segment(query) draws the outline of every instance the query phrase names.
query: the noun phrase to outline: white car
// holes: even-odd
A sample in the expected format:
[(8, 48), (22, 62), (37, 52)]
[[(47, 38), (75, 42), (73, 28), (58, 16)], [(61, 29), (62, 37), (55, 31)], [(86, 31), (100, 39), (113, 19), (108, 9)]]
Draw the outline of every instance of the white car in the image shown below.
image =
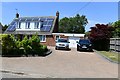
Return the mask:
[(56, 45), (55, 48), (56, 50), (61, 49), (67, 49), (68, 51), (69, 47), (69, 41), (66, 39), (61, 39), (63, 38), (59, 39), (56, 41)]

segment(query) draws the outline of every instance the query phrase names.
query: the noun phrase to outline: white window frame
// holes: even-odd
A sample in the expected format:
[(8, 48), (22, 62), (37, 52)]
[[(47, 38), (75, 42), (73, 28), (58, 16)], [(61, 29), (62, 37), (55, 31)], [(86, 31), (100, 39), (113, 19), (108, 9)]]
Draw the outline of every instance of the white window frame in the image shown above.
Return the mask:
[(17, 29), (21, 29), (21, 22), (17, 22)]
[[(56, 42), (59, 38), (60, 40), (60, 35), (57, 35), (55, 36), (55, 40)], [(59, 37), (57, 40), (57, 36)]]
[(39, 27), (40, 23), (38, 22), (34, 22), (34, 29), (39, 29)]
[[(40, 40), (40, 42), (46, 42), (46, 35), (41, 35), (39, 36)], [(43, 36), (45, 36), (45, 40), (43, 40)], [(41, 41), (41, 37), (40, 36), (42, 36), (42, 40)]]
[[(25, 28), (28, 29), (30, 29), (30, 22), (26, 22), (25, 24)], [(28, 26), (28, 24), (29, 24), (29, 25)]]

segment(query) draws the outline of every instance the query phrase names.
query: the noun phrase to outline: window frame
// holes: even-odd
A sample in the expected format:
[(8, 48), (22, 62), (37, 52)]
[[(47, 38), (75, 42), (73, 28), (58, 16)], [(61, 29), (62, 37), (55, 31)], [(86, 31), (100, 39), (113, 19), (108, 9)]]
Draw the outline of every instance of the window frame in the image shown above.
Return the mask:
[(25, 24), (25, 28), (28, 29), (30, 29), (30, 22), (26, 22)]
[(34, 29), (39, 29), (39, 27), (40, 23), (38, 22), (34, 22)]
[[(60, 35), (56, 35), (55, 37), (55, 41), (58, 41), (59, 38), (60, 40)], [(58, 39), (57, 38), (58, 36)]]
[(17, 22), (17, 29), (21, 29), (21, 23), (23, 22)]
[[(41, 42), (46, 42), (46, 36), (47, 35), (39, 35), (40, 41)], [(45, 39), (43, 39), (43, 36), (44, 36)], [(42, 39), (42, 40), (41, 41), (41, 39)]]

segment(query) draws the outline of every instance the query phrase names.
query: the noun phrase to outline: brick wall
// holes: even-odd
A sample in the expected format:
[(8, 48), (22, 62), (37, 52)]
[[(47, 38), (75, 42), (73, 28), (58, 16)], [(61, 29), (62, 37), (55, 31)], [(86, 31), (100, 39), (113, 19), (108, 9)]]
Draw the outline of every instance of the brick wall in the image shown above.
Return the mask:
[(46, 38), (46, 42), (41, 42), (41, 44), (49, 46), (55, 46), (55, 42), (56, 44), (55, 40), (55, 36), (51, 35), (47, 35)]

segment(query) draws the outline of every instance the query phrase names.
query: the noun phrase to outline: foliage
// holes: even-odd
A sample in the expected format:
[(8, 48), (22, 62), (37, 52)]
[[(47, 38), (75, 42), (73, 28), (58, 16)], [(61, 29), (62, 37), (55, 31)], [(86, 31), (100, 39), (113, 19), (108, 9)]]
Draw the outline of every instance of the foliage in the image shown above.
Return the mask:
[(6, 35), (2, 35), (2, 54), (5, 55), (13, 55), (14, 56), (16, 52), (16, 50), (15, 39), (13, 35), (8, 35), (4, 34)]
[(28, 56), (29, 55), (33, 55), (34, 57), (35, 53), (37, 55), (44, 55), (46, 51), (47, 52), (48, 51), (47, 46), (44, 46), (40, 44), (40, 40), (38, 36), (37, 35), (33, 35), (31, 39), (28, 39), (26, 35), (22, 41), (15, 39), (13, 35), (9, 35), (5, 34), (3, 35), (2, 36), (2, 55), (5, 56), (20, 56), (24, 55)]
[(112, 25), (115, 30), (113, 32), (113, 37), (120, 37), (120, 20), (117, 21), (112, 24)]
[(94, 49), (99, 50), (109, 50), (109, 40), (110, 42), (109, 38), (112, 36), (111, 33), (114, 29), (110, 26), (102, 24), (96, 24), (95, 27), (91, 27), (91, 32), (89, 37), (93, 44)]
[(3, 27), (2, 25), (2, 33), (4, 33), (4, 32), (8, 27), (8, 25), (4, 25)]
[(30, 41), (28, 39), (26, 35), (23, 40), (21, 42), (21, 47), (23, 47), (25, 55), (27, 55), (30, 51), (32, 49), (30, 45)]
[(32, 55), (43, 53), (42, 52), (40, 41), (39, 36), (38, 38), (37, 33), (35, 36), (34, 34), (30, 40), (31, 45), (33, 53)]
[(86, 31), (88, 32), (85, 32), (85, 37), (89, 37), (91, 32), (90, 31)]
[(81, 17), (78, 13), (75, 17), (71, 17), (69, 18), (65, 17), (60, 20), (59, 25), (60, 26), (59, 30), (60, 32), (71, 33), (84, 33), (85, 31), (85, 26), (86, 26), (88, 22), (86, 16), (82, 15)]

